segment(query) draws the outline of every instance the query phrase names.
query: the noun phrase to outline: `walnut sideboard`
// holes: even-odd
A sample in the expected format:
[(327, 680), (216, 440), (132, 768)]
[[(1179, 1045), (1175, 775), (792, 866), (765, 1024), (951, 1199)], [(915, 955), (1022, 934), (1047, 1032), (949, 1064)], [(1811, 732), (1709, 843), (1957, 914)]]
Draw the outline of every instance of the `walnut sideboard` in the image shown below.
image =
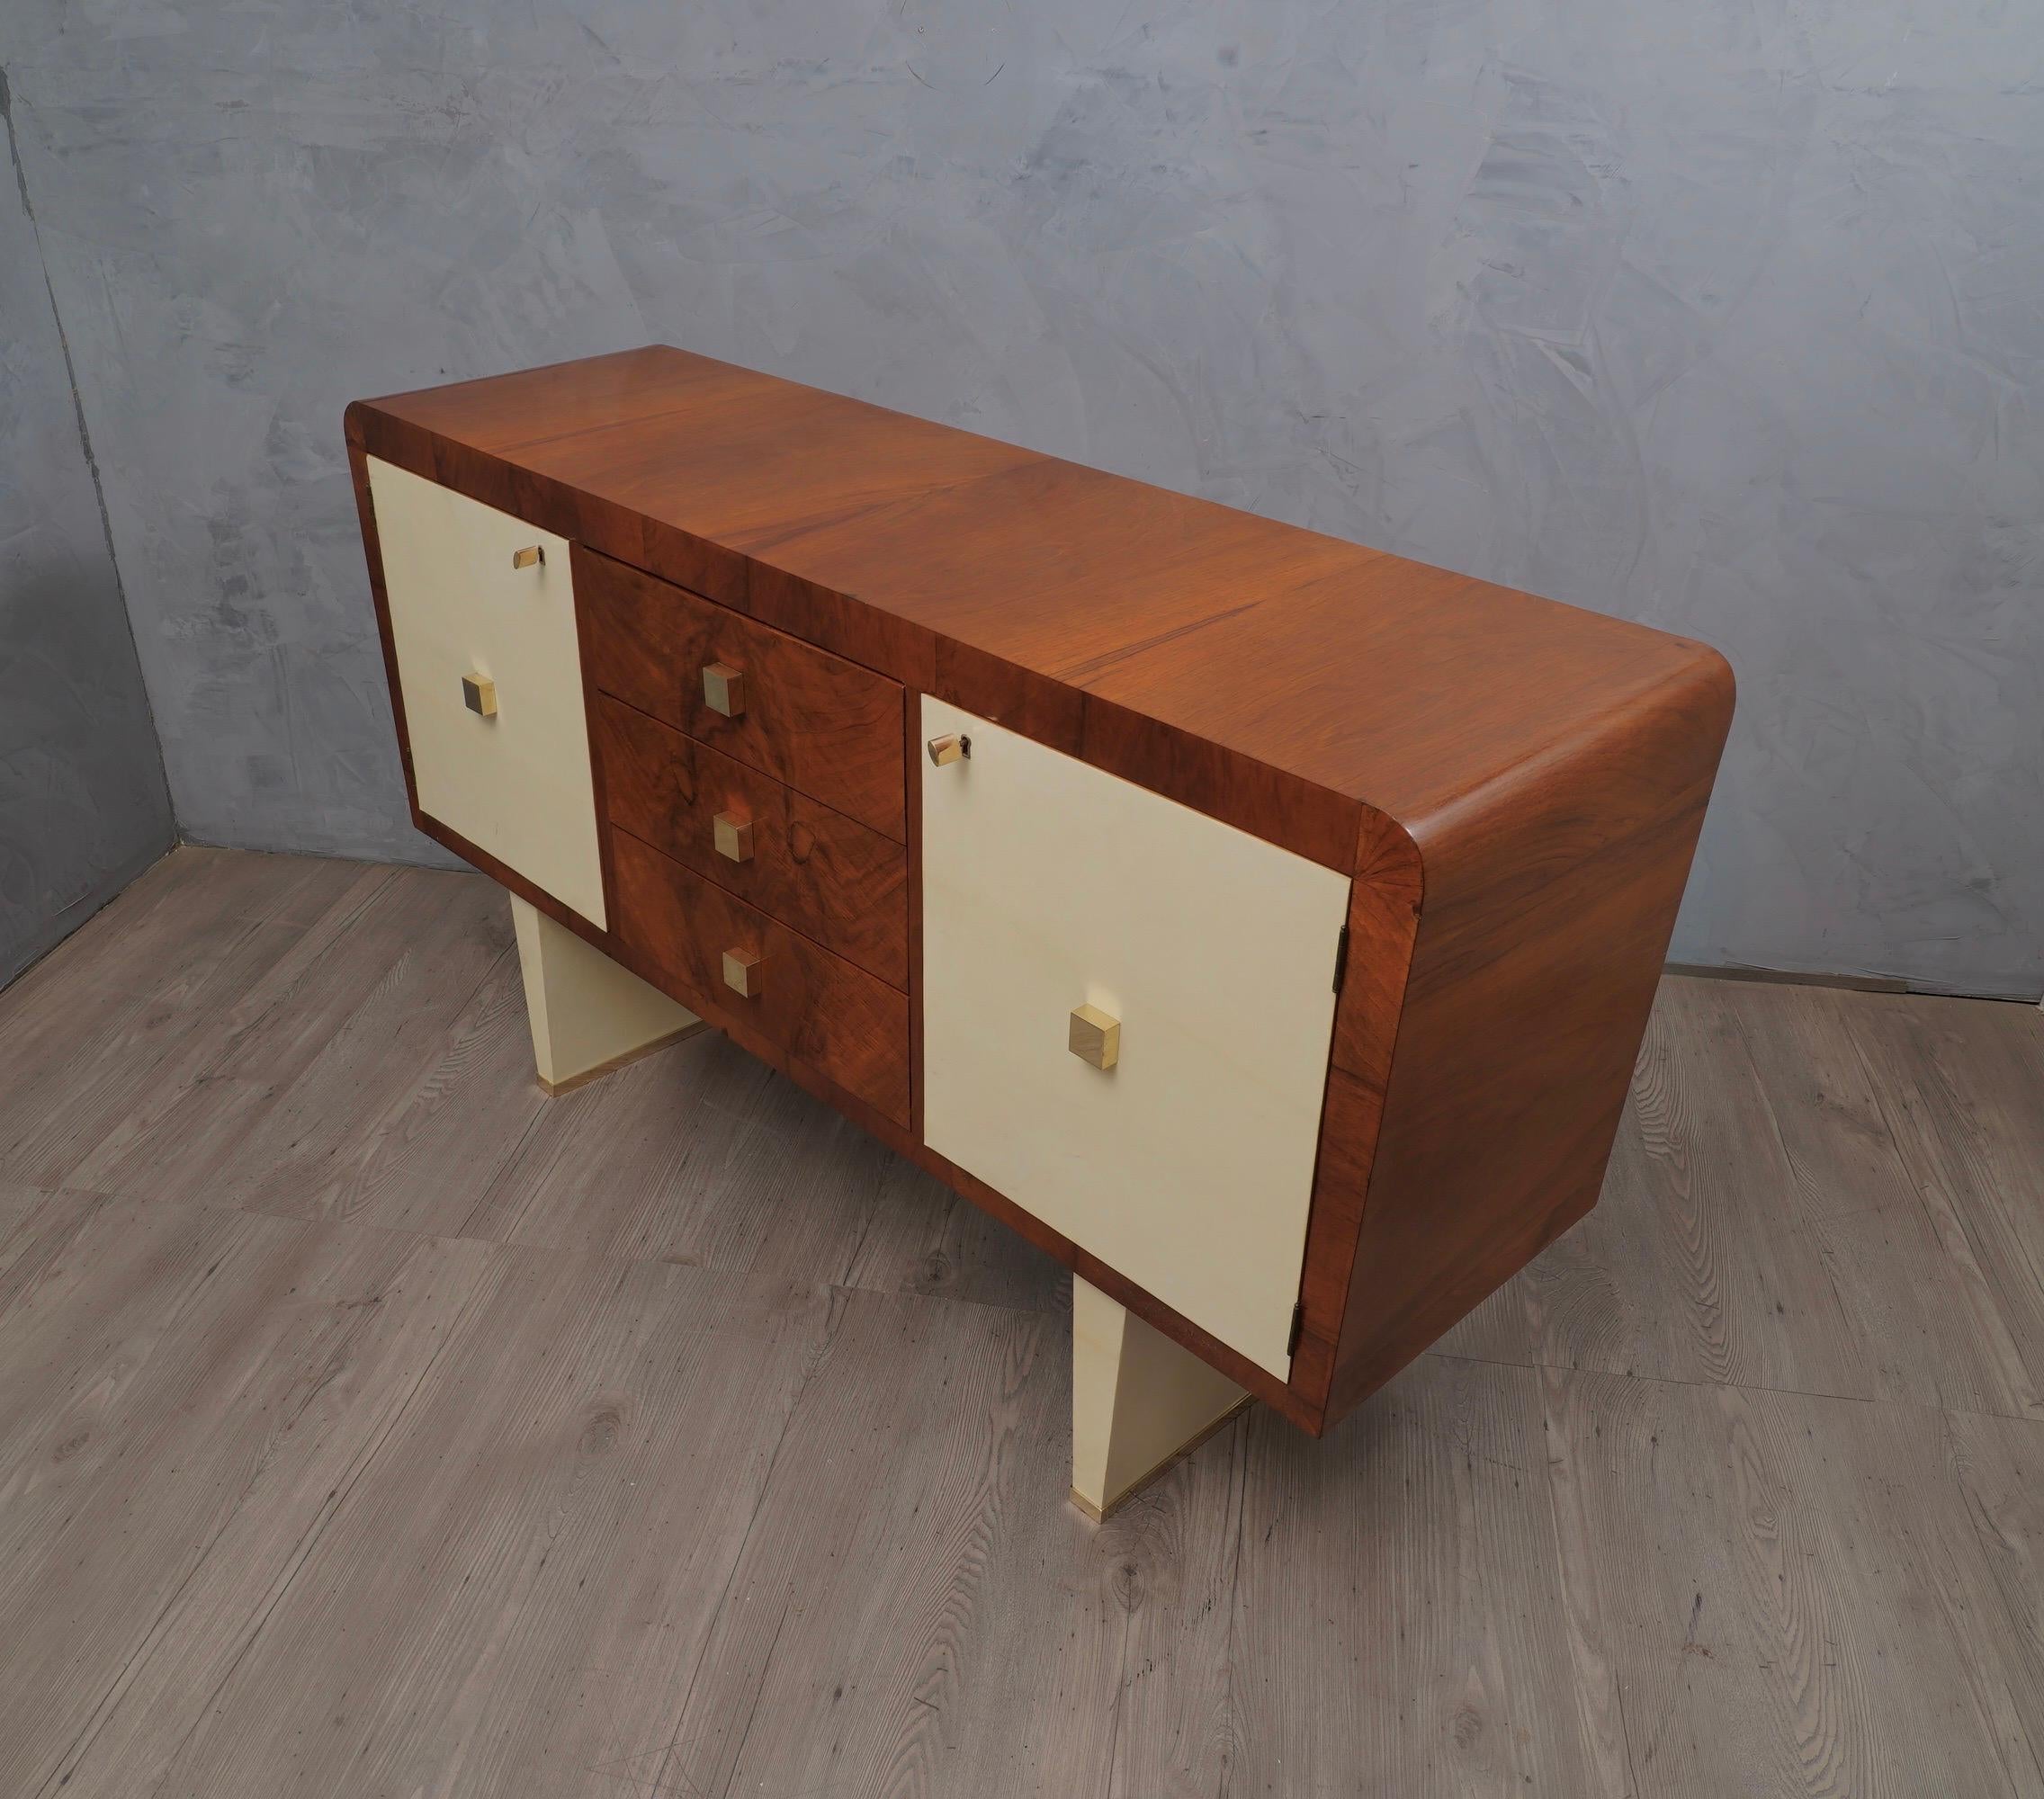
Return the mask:
[(1317, 1435), (1358, 1404), (1595, 1204), (1727, 728), (1734, 692), (1726, 661), (1708, 647), (663, 346), (354, 404), (345, 429), (414, 820), (510, 891), (541, 1077), (554, 1091), (706, 1021), (1069, 1265), (1074, 1279), (1074, 1497), (1098, 1515), (1251, 1396)]

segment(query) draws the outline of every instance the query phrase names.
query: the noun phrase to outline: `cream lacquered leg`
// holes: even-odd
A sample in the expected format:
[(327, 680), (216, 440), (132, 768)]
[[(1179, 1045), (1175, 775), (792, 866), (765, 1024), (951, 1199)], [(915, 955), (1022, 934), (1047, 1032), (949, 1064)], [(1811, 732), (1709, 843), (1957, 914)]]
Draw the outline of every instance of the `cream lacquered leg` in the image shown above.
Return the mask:
[(559, 1094), (702, 1027), (701, 1019), (514, 894), (511, 900), (539, 1079), (550, 1094)]
[(1073, 1501), (1097, 1519), (1193, 1448), (1249, 1400), (1246, 1392), (1085, 1281), (1073, 1276)]

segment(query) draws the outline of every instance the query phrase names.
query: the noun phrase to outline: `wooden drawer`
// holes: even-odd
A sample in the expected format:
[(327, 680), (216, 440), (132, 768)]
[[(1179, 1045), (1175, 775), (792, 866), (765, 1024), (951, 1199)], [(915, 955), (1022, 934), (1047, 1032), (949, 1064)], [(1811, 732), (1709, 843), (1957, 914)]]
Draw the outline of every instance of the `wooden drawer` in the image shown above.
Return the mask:
[[(753, 908), (621, 829), (612, 831), (618, 937), (672, 974), (685, 989), (714, 1010), (744, 1020), (769, 1043), (901, 1124), (910, 1122), (909, 1002), (905, 995)], [(727, 951), (758, 958), (749, 997), (727, 982), (724, 962)]]
[[(1333, 981), (1350, 885), (1347, 877), (926, 695), (921, 703), (922, 735), (967, 734), (969, 757), (920, 769), (925, 1139), (929, 1145), (1281, 1380), (1287, 1376), (1334, 1007)], [(1101, 1069), (1074, 1052), (1071, 1012), (1083, 1005), (1118, 1023), (1118, 1059)]]
[[(696, 738), (894, 839), (906, 842), (902, 687), (883, 676), (601, 555), (577, 548), (576, 565), (594, 685)], [(704, 672), (719, 666), (737, 675), (743, 694), (729, 716), (706, 698)]]
[(899, 989), (908, 987), (907, 853), (904, 846), (660, 722), (609, 694), (596, 700), (596, 736), (609, 819), (619, 827)]
[[(605, 922), (569, 544), (566, 541), (372, 456), (367, 464), (417, 806), (595, 924)], [(476, 681), (478, 700), (495, 707), (488, 715), (471, 709), (463, 681)], [(514, 556), (536, 548), (541, 557), (515, 568)]]

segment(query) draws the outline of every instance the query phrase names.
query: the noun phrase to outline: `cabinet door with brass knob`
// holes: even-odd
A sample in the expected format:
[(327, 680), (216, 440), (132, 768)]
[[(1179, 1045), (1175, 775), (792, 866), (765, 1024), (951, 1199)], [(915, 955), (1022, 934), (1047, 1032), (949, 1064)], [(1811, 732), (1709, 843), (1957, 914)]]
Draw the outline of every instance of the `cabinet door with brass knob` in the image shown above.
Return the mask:
[(569, 551), (566, 541), (374, 457), (368, 470), (416, 794), (418, 807), (596, 925), (605, 924), (594, 792)]
[(970, 760), (920, 759), (925, 1134), (931, 1146), (1280, 1379), (1286, 1376), (1334, 1006), (1333, 977), (1349, 891), (1347, 877), (927, 695), (919, 720), (924, 739), (970, 737)]

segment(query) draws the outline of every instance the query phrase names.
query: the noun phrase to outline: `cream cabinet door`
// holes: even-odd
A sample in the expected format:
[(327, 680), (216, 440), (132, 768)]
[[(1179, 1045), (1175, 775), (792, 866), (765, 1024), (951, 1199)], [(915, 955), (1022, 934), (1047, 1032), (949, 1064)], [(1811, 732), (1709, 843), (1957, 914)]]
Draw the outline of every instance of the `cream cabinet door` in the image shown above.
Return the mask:
[[(1280, 1379), (1286, 1377), (1334, 1007), (1333, 980), (1350, 883), (1346, 877), (926, 695), (920, 714), (925, 738), (965, 734), (971, 753), (941, 765), (921, 760), (925, 1137), (931, 1146)], [(1074, 1051), (1071, 1013), (1094, 1007), (1092, 1046), (1103, 1017), (1120, 1026), (1113, 1066), (1100, 1069)]]
[[(593, 784), (567, 541), (372, 457), (368, 468), (418, 806), (597, 926), (605, 925)], [(489, 716), (471, 709), (464, 681), (486, 683)], [(541, 557), (515, 567), (515, 557), (535, 547)]]

